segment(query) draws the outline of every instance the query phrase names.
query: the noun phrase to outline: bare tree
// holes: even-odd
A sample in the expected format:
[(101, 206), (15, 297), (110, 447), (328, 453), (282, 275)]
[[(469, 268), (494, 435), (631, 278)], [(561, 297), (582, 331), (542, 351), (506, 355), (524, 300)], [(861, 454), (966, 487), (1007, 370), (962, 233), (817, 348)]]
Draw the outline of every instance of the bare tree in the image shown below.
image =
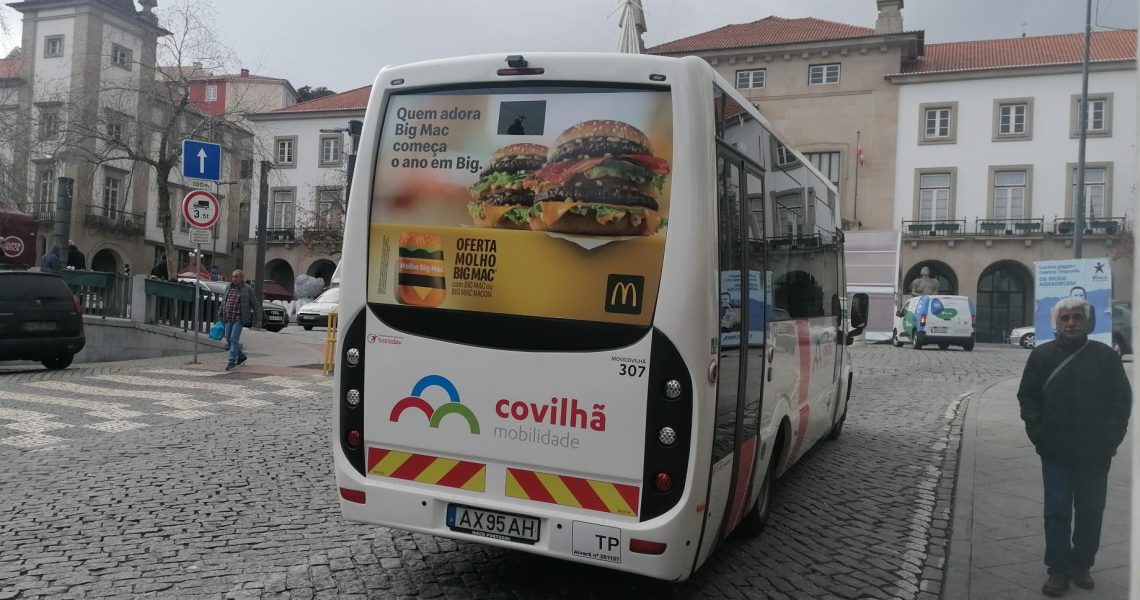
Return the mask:
[[(211, 112), (191, 98), (193, 83), (211, 75), (233, 72), (239, 64), (233, 52), (217, 39), (211, 18), (215, 11), (208, 0), (180, 0), (162, 9), (158, 19), (169, 34), (159, 36), (154, 56), (148, 56), (145, 46), (141, 56), (113, 56), (101, 63), (103, 71), (98, 77), (87, 77), (87, 89), (70, 88), (60, 99), (64, 112), (56, 124), (45, 124), (42, 114), (36, 128), (57, 127), (59, 132), (51, 136), (40, 135), (50, 146), (39, 145), (41, 153), (93, 165), (107, 165), (137, 174), (152, 173), (157, 191), (157, 220), (162, 232), (168, 272), (173, 275), (178, 267), (173, 235), (177, 220), (172, 178), (182, 162), (182, 139), (196, 139), (216, 142), (247, 157), (252, 153), (252, 138), (243, 115), (262, 108), (248, 105), (243, 98), (229, 97), (224, 110)], [(126, 77), (116, 70), (127, 59), (138, 77)], [(129, 200), (125, 193), (116, 209), (123, 211)]]
[(323, 175), (320, 183), (311, 189), (313, 201), (308, 207), (298, 203), (296, 222), (301, 242), (311, 254), (335, 257), (341, 255), (344, 226), (344, 218), (347, 208), (347, 200), (345, 189), (347, 178), (347, 170), (343, 165)]

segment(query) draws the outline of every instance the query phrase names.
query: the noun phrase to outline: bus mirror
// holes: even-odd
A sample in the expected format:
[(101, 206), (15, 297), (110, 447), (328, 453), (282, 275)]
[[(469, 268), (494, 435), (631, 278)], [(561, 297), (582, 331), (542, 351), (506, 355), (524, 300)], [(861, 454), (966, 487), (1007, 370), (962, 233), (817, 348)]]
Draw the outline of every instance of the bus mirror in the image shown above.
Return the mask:
[(860, 335), (867, 324), (869, 304), (869, 296), (865, 293), (858, 293), (853, 295), (850, 311), (850, 325), (852, 329), (848, 334), (849, 340), (855, 336)]

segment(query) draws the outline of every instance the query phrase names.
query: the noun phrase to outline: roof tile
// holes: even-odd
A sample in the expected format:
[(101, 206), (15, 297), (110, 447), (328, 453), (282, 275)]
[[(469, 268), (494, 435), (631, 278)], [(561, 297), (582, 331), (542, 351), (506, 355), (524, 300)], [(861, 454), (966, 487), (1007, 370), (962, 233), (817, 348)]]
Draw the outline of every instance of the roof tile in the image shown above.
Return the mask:
[(352, 90), (303, 102), (270, 112), (273, 113), (290, 113), (347, 110), (364, 110), (367, 105), (372, 86), (369, 85)]
[(648, 54), (667, 54), (761, 46), (767, 46), (817, 41), (867, 37), (875, 34), (874, 29), (813, 18), (790, 19), (774, 16), (770, 16), (760, 20), (744, 24), (734, 24), (666, 43), (647, 49)]
[[(903, 69), (902, 75), (913, 75), (938, 72), (982, 70), (1002, 68), (1082, 63), (1083, 57), (1083, 33), (933, 44), (926, 45), (924, 55), (913, 64)], [(1094, 32), (1090, 44), (1090, 62), (1134, 60), (1137, 55), (1137, 31), (1133, 30)]]
[(5, 79), (17, 77), (20, 75), (21, 69), (21, 58), (9, 58), (7, 59), (0, 59), (0, 79)]

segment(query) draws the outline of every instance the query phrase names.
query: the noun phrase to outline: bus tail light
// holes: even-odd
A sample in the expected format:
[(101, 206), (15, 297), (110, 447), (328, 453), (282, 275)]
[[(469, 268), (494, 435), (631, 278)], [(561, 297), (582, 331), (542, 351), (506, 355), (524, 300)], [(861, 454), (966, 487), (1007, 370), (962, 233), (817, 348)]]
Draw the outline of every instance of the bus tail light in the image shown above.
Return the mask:
[(341, 355), (339, 363), (345, 367), (337, 370), (340, 378), (335, 393), (339, 395), (336, 401), (338, 414), (337, 431), (340, 439), (339, 449), (356, 471), (363, 475), (365, 471), (364, 416), (366, 392), (364, 385), (364, 366), (366, 348), (365, 331), (365, 309), (361, 309), (351, 320), (345, 319), (341, 321), (346, 326), (339, 330)]
[(339, 489), (340, 495), (344, 500), (355, 503), (362, 504), (366, 504), (366, 494), (364, 491), (341, 487)]
[(630, 538), (630, 551), (635, 553), (651, 555), (660, 555), (664, 553), (668, 544), (661, 542), (656, 542)]
[(638, 518), (645, 521), (661, 516), (679, 504), (686, 488), (686, 477), (689, 467), (693, 427), (694, 385), (691, 372), (675, 346), (661, 331), (654, 329), (648, 371), (649, 384), (647, 389), (642, 488)]

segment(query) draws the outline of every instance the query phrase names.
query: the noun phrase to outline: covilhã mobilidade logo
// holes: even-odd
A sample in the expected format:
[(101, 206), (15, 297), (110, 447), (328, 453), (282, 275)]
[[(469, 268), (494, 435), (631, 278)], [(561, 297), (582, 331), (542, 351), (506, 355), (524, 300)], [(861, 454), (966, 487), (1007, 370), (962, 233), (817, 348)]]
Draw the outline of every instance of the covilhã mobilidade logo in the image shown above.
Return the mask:
[[(390, 414), (390, 422), (398, 422), (405, 411), (409, 409), (421, 410), (428, 419), (430, 428), (438, 428), (443, 419), (448, 415), (455, 414), (465, 419), (472, 434), (479, 434), (480, 430), (478, 421), (470, 409), (462, 404), (457, 388), (451, 381), (440, 375), (433, 374), (421, 378), (413, 387), (409, 396), (404, 398), (395, 404)], [(424, 391), (437, 386), (448, 394), (449, 401), (436, 409), (422, 397)]]

